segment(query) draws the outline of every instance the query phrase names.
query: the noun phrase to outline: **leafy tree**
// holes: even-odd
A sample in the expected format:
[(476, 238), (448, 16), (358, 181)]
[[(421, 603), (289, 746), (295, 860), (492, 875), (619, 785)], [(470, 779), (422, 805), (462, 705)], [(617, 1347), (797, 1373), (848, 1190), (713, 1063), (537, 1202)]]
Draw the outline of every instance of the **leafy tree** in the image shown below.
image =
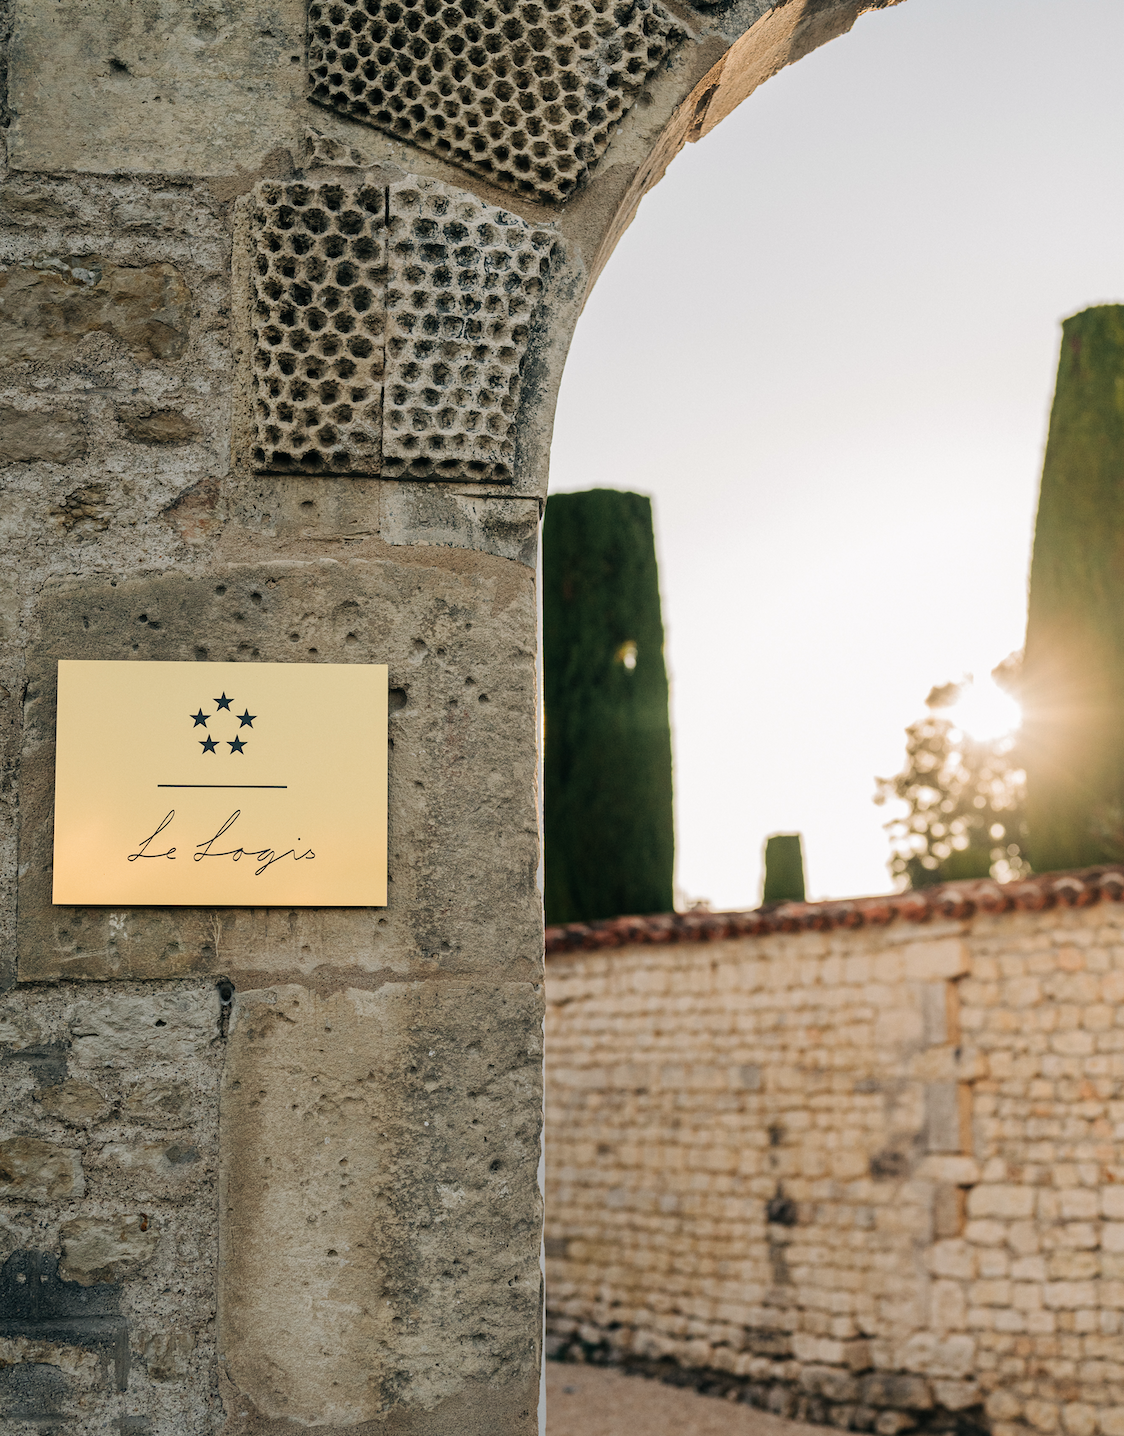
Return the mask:
[[(1025, 779), (1016, 738), (1009, 736), (987, 741), (975, 740), (939, 711), (955, 704), (962, 690), (961, 684), (950, 683), (933, 688), (925, 701), (930, 713), (906, 729), (906, 765), (895, 777), (877, 779), (876, 804), (895, 799), (905, 802), (906, 812), (885, 825), (891, 840), (890, 871), (902, 887), (918, 888), (952, 880), (987, 877), (1006, 882), (1028, 873)], [(1002, 686), (1012, 687), (1017, 664), (1009, 660), (992, 674)]]

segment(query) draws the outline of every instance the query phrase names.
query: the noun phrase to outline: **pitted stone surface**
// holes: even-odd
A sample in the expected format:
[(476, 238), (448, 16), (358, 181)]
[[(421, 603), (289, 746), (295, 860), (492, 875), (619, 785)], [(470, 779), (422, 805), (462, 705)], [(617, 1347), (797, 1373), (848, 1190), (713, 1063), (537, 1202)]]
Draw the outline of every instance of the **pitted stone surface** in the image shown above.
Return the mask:
[(309, 9), (309, 61), (312, 98), (429, 150), (513, 191), (559, 202), (572, 194), (603, 154), (616, 127), (655, 70), (685, 33), (657, 0), (442, 0), (314, 0)]
[(220, 1002), (214, 990), (205, 988), (184, 992), (153, 989), (133, 995), (110, 993), (100, 1000), (82, 1004), (71, 1025), (73, 1061), (82, 1066), (133, 1067), (142, 1060), (179, 1062), (203, 1054), (217, 1034)]
[[(134, 580), (110, 578), (47, 587), (29, 623), (52, 636), (33, 665), (25, 717), (21, 823), (20, 977), (31, 982), (68, 974), (92, 978), (138, 976), (162, 980), (144, 994), (101, 993), (83, 1011), (72, 1033), (72, 1069), (90, 1081), (98, 1070), (206, 1048), (218, 1035), (218, 1000), (213, 989), (188, 996), (165, 988), (162, 981), (187, 970), (227, 975), (241, 987), (251, 974), (311, 973), (318, 969), (446, 969), (535, 978), (541, 970), (540, 910), (535, 888), (534, 574), (526, 567), (477, 553), (457, 555), (459, 570), (435, 567), (440, 551), (427, 549), (420, 562), (323, 560), (214, 568), (205, 580), (172, 573)], [(56, 907), (51, 901), (54, 693), (57, 659), (131, 657), (138, 660), (387, 662), (396, 699), (391, 714), (389, 900), (386, 909), (241, 909)], [(479, 783), (464, 778), (477, 764), (483, 776)]]
[(387, 393), (385, 410), (384, 471), (390, 477), (509, 481), (514, 477), (515, 419), (532, 320), (550, 271), (557, 235), (550, 229), (530, 227), (514, 216), (441, 184), (405, 182), (390, 187), (389, 280), (387, 294)]
[[(264, 1436), (269, 1420), (337, 1431), (399, 1412), (419, 1421), (405, 1430), (533, 1436), (536, 1424), (539, 1201), (537, 1190), (541, 1064), (538, 990), (530, 984), (388, 982), (374, 992), (350, 988), (322, 996), (299, 983), (238, 993), (231, 1023), (220, 1115), (225, 1139), (221, 1194), (219, 1324), (228, 1377), (239, 1396), (228, 1407), (259, 1412)], [(485, 1393), (490, 1422), (422, 1425), (420, 1420), (475, 1382)], [(503, 1411), (512, 1393), (522, 1397), (514, 1414)]]
[(17, 170), (227, 175), (239, 168), (260, 167), (276, 146), (295, 146), (300, 134), (299, 98), (304, 0), (210, 0), (206, 5), (186, 6), (175, 0), (67, 0), (19, 0), (14, 9), (11, 75), (13, 122), (9, 133), (13, 165)]
[(537, 499), (484, 497), (439, 485), (386, 482), (380, 496), (380, 535), (387, 544), (473, 548), (515, 561), (533, 569), (536, 563), (539, 514)]
[(377, 474), (411, 479), (510, 483), (514, 477), (516, 421), (525, 363), (538, 309), (559, 247), (556, 230), (528, 225), (518, 217), (437, 181), (411, 180), (386, 186), (331, 182), (264, 182), (257, 187), (249, 220), (254, 252), (250, 264), (255, 469), (270, 472)]
[(348, 189), (337, 183), (282, 183), (268, 180), (257, 187), (251, 225), (255, 248), (251, 269), (254, 336), (253, 379), (256, 434), (255, 467), (272, 471), (337, 472), (371, 474), (379, 472), (386, 244), (386, 191), (371, 184)]

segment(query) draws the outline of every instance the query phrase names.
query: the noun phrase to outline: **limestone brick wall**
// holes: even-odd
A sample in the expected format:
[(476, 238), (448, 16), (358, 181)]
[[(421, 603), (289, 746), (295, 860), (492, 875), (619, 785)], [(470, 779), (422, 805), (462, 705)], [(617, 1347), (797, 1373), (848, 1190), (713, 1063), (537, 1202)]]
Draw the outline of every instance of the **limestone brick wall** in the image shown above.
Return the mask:
[(783, 1413), (888, 1435), (912, 1428), (1118, 1434), (1124, 1431), (1124, 1086), (1124, 909), (1110, 902), (948, 918), (921, 906), (925, 922), (898, 921), (673, 944), (651, 939), (605, 950), (558, 952), (548, 961), (548, 1343), (553, 1356), (687, 1368), (696, 1380)]

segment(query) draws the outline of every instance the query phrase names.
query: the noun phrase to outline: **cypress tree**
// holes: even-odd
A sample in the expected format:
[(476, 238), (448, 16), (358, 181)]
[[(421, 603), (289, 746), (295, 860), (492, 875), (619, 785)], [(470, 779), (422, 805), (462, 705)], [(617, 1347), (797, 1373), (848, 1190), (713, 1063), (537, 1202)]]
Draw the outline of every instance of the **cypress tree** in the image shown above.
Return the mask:
[(1065, 321), (1041, 485), (1032, 559), (1026, 650), (1019, 691), (1024, 705), (1023, 743), (1027, 774), (1027, 814), (1031, 863), (1038, 872), (1091, 865), (1124, 857), (1124, 305), (1089, 308)]
[(650, 499), (633, 493), (599, 489), (550, 496), (543, 529), (545, 902), (547, 922), (581, 921), (622, 915), (671, 911), (674, 850), (671, 748), (663, 633)]
[(762, 900), (763, 904), (784, 901), (803, 902), (805, 898), (805, 882), (801, 833), (786, 834), (774, 834), (767, 839), (765, 850), (765, 869)]

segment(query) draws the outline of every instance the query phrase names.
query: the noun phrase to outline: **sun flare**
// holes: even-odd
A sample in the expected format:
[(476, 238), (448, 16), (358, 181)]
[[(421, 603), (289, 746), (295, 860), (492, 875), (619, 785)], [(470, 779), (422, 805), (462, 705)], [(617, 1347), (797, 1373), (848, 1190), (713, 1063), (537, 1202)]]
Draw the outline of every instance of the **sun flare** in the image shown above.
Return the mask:
[(989, 678), (977, 684), (969, 677), (964, 681), (959, 698), (946, 712), (946, 716), (973, 739), (982, 742), (994, 740), (1014, 733), (1022, 722), (1022, 712), (1019, 703)]

